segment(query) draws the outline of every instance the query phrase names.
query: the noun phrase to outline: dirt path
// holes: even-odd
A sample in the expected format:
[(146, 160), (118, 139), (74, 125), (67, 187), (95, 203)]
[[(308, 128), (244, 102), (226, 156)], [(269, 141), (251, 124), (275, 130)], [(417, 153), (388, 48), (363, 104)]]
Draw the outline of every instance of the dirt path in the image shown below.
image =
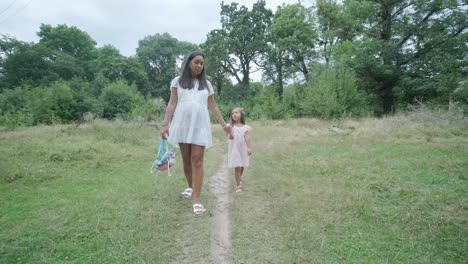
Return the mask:
[(212, 263), (221, 264), (232, 262), (232, 253), (230, 239), (230, 214), (229, 209), (231, 201), (231, 192), (228, 169), (226, 165), (226, 158), (224, 158), (222, 164), (214, 175), (210, 178), (210, 192), (213, 194), (215, 202), (215, 206), (213, 210), (213, 214), (211, 236), (211, 259)]

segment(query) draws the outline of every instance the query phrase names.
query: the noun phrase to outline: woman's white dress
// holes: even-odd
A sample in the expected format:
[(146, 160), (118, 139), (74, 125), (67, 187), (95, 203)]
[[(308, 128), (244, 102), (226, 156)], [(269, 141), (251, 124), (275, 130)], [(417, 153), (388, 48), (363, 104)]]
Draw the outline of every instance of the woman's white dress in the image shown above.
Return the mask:
[(186, 143), (200, 145), (208, 148), (212, 146), (212, 136), (210, 118), (208, 110), (208, 97), (214, 94), (213, 88), (210, 82), (207, 80), (208, 87), (203, 90), (198, 90), (199, 84), (198, 79), (192, 89), (183, 89), (178, 82), (179, 77), (175, 77), (171, 83), (171, 89), (177, 89), (178, 99), (177, 105), (169, 129), (168, 142), (177, 147), (179, 143)]

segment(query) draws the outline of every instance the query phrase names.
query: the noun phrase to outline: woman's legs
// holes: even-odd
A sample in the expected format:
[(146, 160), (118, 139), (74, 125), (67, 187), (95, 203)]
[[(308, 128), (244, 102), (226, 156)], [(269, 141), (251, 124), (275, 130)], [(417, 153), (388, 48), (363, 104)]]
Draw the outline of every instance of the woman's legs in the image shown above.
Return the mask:
[(193, 203), (195, 204), (200, 203), (200, 196), (202, 188), (203, 178), (203, 164), (205, 147), (203, 146), (191, 144), (191, 160), (192, 170), (193, 196)]
[(192, 172), (191, 153), (191, 144), (179, 143), (179, 145), (182, 157), (184, 174), (186, 178), (188, 186), (188, 187), (192, 188)]

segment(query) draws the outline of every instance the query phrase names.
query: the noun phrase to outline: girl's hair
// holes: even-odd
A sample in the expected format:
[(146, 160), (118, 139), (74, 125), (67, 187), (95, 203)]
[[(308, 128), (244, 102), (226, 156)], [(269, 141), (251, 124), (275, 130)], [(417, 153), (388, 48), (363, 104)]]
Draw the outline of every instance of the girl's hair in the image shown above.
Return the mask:
[[(192, 75), (192, 73), (189, 66), (190, 62), (197, 56), (201, 56), (205, 59), (205, 55), (202, 52), (196, 51), (192, 53), (191, 53), (187, 59), (180, 78), (179, 79), (179, 83), (182, 88), (184, 88), (193, 89), (194, 87)], [(205, 75), (205, 68), (204, 66), (201, 72), (198, 76), (197, 78), (199, 82), (199, 86), (198, 90), (203, 90), (208, 87), (207, 81)]]
[(241, 115), (240, 121), (244, 126), (245, 124), (245, 113), (243, 109), (243, 108), (238, 107), (233, 109), (232, 108), (231, 115), (231, 125), (235, 124), (234, 123), (234, 120), (232, 118), (232, 113), (234, 110), (238, 110), (239, 111)]

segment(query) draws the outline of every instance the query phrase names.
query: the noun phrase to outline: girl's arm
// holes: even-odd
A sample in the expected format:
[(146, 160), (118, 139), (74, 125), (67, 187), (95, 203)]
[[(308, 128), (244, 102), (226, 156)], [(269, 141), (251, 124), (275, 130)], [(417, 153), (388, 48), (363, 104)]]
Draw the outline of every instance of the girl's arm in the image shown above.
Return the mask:
[(250, 140), (249, 131), (247, 131), (244, 136), (247, 147), (248, 156), (249, 155), (251, 155), (251, 145)]
[(166, 138), (169, 134), (169, 124), (172, 119), (174, 112), (178, 102), (178, 98), (177, 89), (175, 88), (171, 88), (171, 92), (169, 101), (166, 110), (165, 116), (163, 121), (162, 126), (161, 134), (162, 138)]
[(209, 108), (214, 115), (217, 120), (221, 125), (222, 126), (224, 131), (228, 134), (231, 134), (231, 129), (230, 124), (225, 122), (215, 100), (213, 95), (210, 95), (208, 98), (208, 104)]

